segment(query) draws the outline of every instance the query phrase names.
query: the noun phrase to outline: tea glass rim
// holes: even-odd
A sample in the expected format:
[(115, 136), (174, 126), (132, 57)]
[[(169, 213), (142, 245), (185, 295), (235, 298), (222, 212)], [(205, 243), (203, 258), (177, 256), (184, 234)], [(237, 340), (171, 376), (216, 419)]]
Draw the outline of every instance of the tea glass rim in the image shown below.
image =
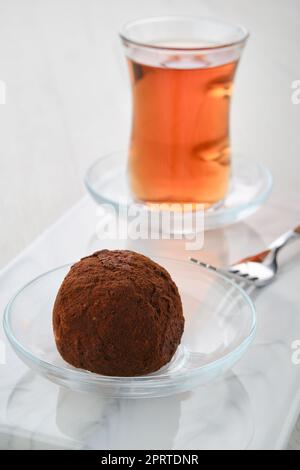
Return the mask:
[[(195, 51), (200, 51), (202, 52), (207, 51), (220, 50), (242, 45), (246, 42), (250, 34), (248, 29), (239, 23), (235, 23), (211, 17), (186, 15), (167, 15), (165, 16), (155, 16), (141, 17), (124, 23), (119, 32), (119, 36), (123, 42), (140, 47), (153, 50), (170, 51), (180, 51), (184, 52)], [(165, 21), (170, 22), (183, 21), (181, 20), (190, 21), (194, 23), (202, 21), (209, 21), (219, 25), (222, 24), (236, 29), (240, 31), (241, 37), (234, 41), (222, 42), (216, 44), (201, 46), (172, 46), (168, 45), (152, 44), (148, 42), (131, 39), (128, 34), (129, 31), (133, 26), (151, 23), (156, 23)]]

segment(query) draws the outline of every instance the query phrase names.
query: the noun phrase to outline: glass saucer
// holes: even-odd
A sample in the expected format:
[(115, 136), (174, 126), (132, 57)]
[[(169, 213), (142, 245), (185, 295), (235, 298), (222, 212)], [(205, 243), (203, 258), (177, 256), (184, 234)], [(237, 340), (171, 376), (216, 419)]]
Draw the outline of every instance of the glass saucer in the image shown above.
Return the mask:
[[(272, 187), (272, 176), (269, 170), (260, 163), (248, 158), (234, 157), (230, 189), (225, 199), (217, 205), (205, 211), (204, 216), (204, 224), (205, 230), (215, 229), (222, 226), (233, 224), (246, 218), (258, 210), (264, 203), (271, 191)], [(86, 173), (85, 182), (86, 188), (93, 198), (98, 204), (108, 204), (112, 205), (116, 208), (126, 208), (135, 201), (130, 191), (127, 176), (127, 155), (126, 151), (119, 151), (101, 157), (93, 163)], [(145, 211), (149, 211), (151, 206), (141, 203)]]
[(71, 265), (67, 265), (41, 275), (17, 292), (6, 308), (4, 316), (4, 326), (5, 332), (15, 352), (31, 369), (54, 382), (74, 390), (83, 391), (97, 391), (107, 396), (134, 398), (167, 396), (189, 390), (215, 379), (231, 368), (241, 357), (253, 340), (256, 328), (256, 315), (252, 301), (242, 289), (227, 278), (203, 269), (187, 261), (182, 261), (159, 257), (153, 259), (168, 270), (179, 288), (183, 304), (185, 319), (185, 329), (181, 344), (171, 362), (156, 373), (137, 377), (109, 377), (74, 368), (63, 360), (56, 349), (52, 327), (52, 308), (58, 290)]

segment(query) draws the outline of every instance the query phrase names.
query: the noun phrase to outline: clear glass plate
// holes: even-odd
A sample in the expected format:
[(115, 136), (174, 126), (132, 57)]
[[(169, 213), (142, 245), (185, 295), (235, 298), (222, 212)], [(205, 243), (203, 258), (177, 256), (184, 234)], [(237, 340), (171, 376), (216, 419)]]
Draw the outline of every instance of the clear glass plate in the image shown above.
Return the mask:
[[(273, 182), (271, 172), (261, 164), (249, 158), (245, 158), (233, 157), (233, 163), (231, 183), (229, 192), (223, 202), (205, 211), (204, 220), (204, 224), (205, 230), (209, 230), (240, 221), (248, 217), (259, 209), (264, 203), (271, 191)], [(126, 207), (135, 202), (129, 188), (127, 174), (127, 155), (125, 151), (119, 151), (101, 157), (93, 163), (86, 173), (85, 182), (86, 188), (93, 198), (98, 204), (112, 204), (115, 208)], [(146, 204), (143, 204), (145, 212), (151, 210)]]
[(58, 290), (71, 265), (67, 265), (46, 273), (33, 280), (17, 292), (6, 308), (4, 316), (4, 330), (15, 352), (31, 369), (58, 384), (80, 391), (97, 391), (111, 397), (125, 397), (129, 398), (166, 396), (189, 390), (215, 379), (233, 366), (240, 358), (252, 342), (256, 328), (256, 316), (253, 303), (243, 290), (227, 278), (205, 270), (189, 262), (163, 258), (153, 258), (168, 270), (179, 288), (183, 304), (185, 319), (185, 329), (181, 344), (171, 362), (156, 373), (137, 377), (109, 377), (74, 368), (63, 360), (56, 349), (52, 327), (52, 308)]

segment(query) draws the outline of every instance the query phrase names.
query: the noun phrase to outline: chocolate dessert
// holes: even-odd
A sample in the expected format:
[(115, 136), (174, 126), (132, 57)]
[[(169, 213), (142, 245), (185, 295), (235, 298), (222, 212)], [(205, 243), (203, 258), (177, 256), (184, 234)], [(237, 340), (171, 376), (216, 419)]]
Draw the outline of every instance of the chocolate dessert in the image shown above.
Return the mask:
[(131, 251), (116, 251), (102, 250), (84, 258), (71, 267), (60, 288), (54, 305), (53, 316), (53, 326), (57, 348), (63, 358), (73, 366), (109, 376), (133, 376), (147, 374), (158, 370), (171, 360), (180, 342), (184, 327), (184, 320), (181, 299), (175, 284), (165, 269), (145, 256)]

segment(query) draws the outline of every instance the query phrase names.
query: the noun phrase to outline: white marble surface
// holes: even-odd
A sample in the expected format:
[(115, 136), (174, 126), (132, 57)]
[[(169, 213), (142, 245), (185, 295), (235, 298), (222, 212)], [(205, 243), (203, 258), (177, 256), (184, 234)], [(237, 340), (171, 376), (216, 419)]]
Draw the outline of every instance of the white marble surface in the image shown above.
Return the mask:
[[(204, 257), (213, 262), (233, 260), (254, 249), (261, 248), (277, 234), (299, 221), (300, 134), (299, 129), (300, 107), (291, 102), (291, 83), (299, 78), (300, 4), (298, 0), (184, 0), (110, 0), (0, 0), (0, 79), (6, 82), (6, 105), (0, 105), (0, 213), (1, 217), (0, 266), (4, 265), (83, 194), (82, 178), (88, 165), (98, 155), (126, 145), (130, 121), (130, 98), (126, 70), (116, 33), (121, 23), (137, 16), (164, 14), (190, 14), (214, 16), (245, 24), (252, 32), (238, 73), (232, 117), (232, 135), (235, 152), (260, 159), (273, 171), (276, 187), (268, 205), (248, 222), (217, 233), (207, 235)], [(258, 302), (261, 325), (256, 344), (230, 377), (216, 389), (185, 397), (163, 413), (158, 402), (157, 409), (162, 417), (177, 415), (169, 424), (162, 446), (233, 446), (257, 448), (285, 446), (298, 410), (299, 368), (290, 363), (290, 340), (300, 338), (299, 299), (297, 283), (299, 256), (287, 264), (281, 279), (261, 295)], [(68, 396), (53, 385), (30, 375), (9, 349), (7, 365), (1, 366), (0, 441), (2, 448), (8, 443), (13, 447), (74, 446), (129, 445), (141, 435), (143, 413), (151, 419), (151, 409), (132, 409), (123, 402), (93, 404), (85, 411), (80, 397)], [(88, 252), (98, 244), (92, 237), (95, 223), (93, 205), (83, 201), (73, 213), (79, 217), (72, 219), (70, 214), (8, 266), (1, 274), (0, 303), (1, 310), (11, 294), (21, 284), (39, 272)], [(81, 428), (76, 428), (67, 409), (73, 401), (82, 407)], [(136, 428), (124, 424), (129, 413), (135, 417)], [(199, 413), (196, 428), (191, 427), (189, 419), (193, 413)], [(290, 447), (299, 447), (299, 434), (293, 434)], [(152, 421), (153, 438), (158, 438), (159, 425)], [(217, 397), (204, 407), (206, 397)], [(149, 435), (145, 430), (144, 439), (152, 445)], [(113, 434), (117, 437), (114, 445), (111, 440)], [(219, 408), (212, 408), (217, 401)]]
[[(7, 344), (6, 364), (0, 365), (0, 448), (57, 448), (130, 449), (134, 448), (261, 449), (285, 449), (300, 410), (300, 366), (292, 363), (292, 342), (300, 337), (299, 293), (300, 251), (296, 244), (286, 250), (281, 259), (283, 265), (280, 277), (270, 286), (259, 292), (256, 298), (258, 318), (258, 333), (254, 343), (232, 372), (218, 381), (187, 393), (162, 399), (126, 400), (108, 399), (96, 394), (83, 394), (64, 389), (32, 373), (16, 356)], [(0, 273), (1, 311), (16, 288), (43, 271), (77, 258), (105, 245), (94, 234), (98, 219), (96, 205), (86, 197)], [(245, 223), (206, 233), (202, 258), (208, 261), (226, 263), (256, 249), (260, 249), (275, 236), (294, 223), (300, 202), (299, 194), (294, 194), (292, 206), (288, 198), (277, 200), (274, 195), (263, 209)], [(186, 258), (181, 242), (140, 242), (138, 250)], [(111, 241), (104, 246), (133, 247), (131, 241)], [(290, 443), (290, 447), (297, 447), (296, 434)], [(5, 338), (1, 329), (1, 339)]]

